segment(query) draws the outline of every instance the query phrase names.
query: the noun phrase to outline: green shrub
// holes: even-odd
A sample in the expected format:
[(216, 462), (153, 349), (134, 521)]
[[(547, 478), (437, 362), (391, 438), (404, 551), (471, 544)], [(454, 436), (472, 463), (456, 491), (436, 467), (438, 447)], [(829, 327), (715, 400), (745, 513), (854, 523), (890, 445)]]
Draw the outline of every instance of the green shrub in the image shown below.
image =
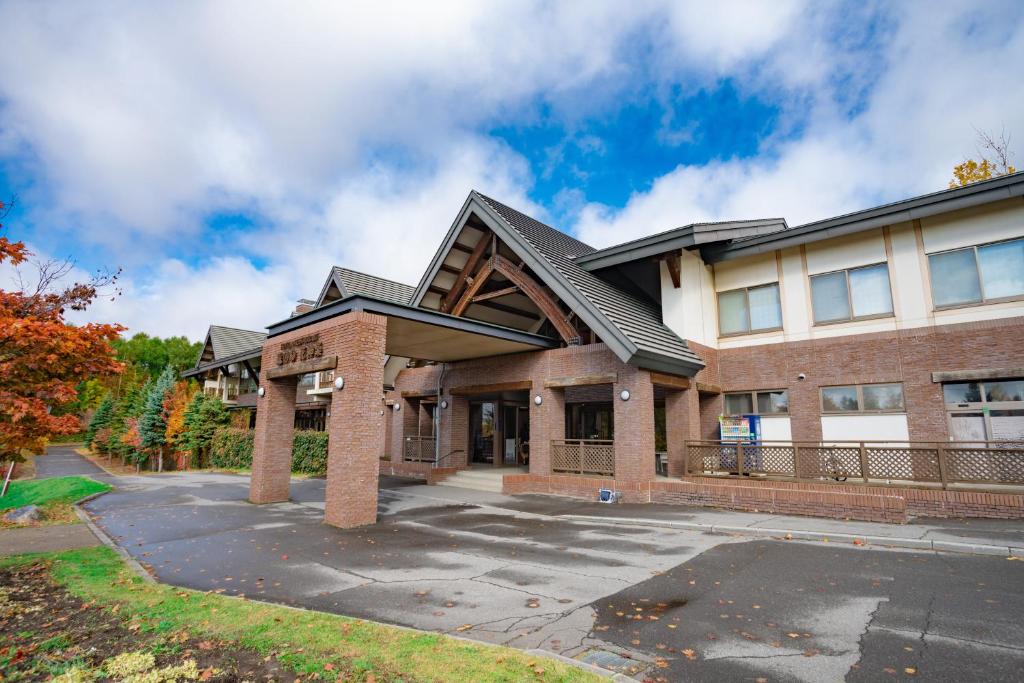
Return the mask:
[(328, 433), (324, 431), (296, 430), (294, 434), (292, 453), (292, 472), (316, 475), (326, 475), (327, 467), (327, 457)]
[(253, 441), (253, 431), (233, 428), (219, 428), (213, 435), (209, 451), (210, 465), (215, 468), (234, 469), (249, 469), (252, 465)]
[[(252, 465), (253, 443), (253, 430), (231, 428), (222, 428), (215, 431), (210, 448), (210, 465), (215, 468), (232, 469), (250, 469)], [(327, 451), (328, 437), (327, 432), (297, 429), (294, 433), (292, 455), (292, 472), (325, 476), (327, 468)]]

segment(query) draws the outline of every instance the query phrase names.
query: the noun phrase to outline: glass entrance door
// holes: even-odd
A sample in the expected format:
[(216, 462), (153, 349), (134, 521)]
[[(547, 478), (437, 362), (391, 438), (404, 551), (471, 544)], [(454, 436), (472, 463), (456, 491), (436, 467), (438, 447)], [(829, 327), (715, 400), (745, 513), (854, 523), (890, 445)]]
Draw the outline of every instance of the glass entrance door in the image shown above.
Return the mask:
[(471, 463), (493, 463), (495, 448), (494, 439), (495, 417), (496, 404), (492, 402), (471, 403), (470, 417), (471, 431)]

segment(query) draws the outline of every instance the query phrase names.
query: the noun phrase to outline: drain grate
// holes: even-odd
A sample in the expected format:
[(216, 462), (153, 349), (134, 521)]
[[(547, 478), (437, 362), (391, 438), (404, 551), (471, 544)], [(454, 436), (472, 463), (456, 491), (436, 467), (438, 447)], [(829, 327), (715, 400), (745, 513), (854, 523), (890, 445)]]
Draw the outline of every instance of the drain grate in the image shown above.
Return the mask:
[(585, 663), (598, 666), (605, 669), (626, 674), (634, 674), (647, 667), (644, 663), (637, 660), (624, 657), (616, 653), (605, 650), (597, 649), (591, 649), (576, 658)]

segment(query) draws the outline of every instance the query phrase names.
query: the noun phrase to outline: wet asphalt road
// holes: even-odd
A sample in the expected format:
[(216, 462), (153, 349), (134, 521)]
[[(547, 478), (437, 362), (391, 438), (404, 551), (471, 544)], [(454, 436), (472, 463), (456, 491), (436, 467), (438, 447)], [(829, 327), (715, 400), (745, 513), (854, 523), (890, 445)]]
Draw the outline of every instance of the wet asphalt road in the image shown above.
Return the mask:
[(230, 475), (176, 474), (117, 479), (118, 490), (87, 504), (96, 521), (163, 581), (459, 635), (526, 649), (537, 647), (591, 661), (600, 660), (651, 680), (781, 681), (886, 680), (1020, 680), (1024, 657), (1024, 563), (1000, 558), (742, 539), (691, 532), (573, 522), (553, 516), (572, 502), (548, 497), (509, 497), (424, 486), (396, 478), (382, 478), (379, 524), (348, 532), (322, 525), (323, 481), (292, 481), (292, 503), (257, 507), (245, 502), (248, 478)]
[(45, 455), (38, 456), (34, 459), (36, 474), (36, 478), (46, 478), (78, 475), (91, 476), (105, 480), (109, 479), (108, 475), (100, 468), (75, 452), (75, 446), (51, 446)]

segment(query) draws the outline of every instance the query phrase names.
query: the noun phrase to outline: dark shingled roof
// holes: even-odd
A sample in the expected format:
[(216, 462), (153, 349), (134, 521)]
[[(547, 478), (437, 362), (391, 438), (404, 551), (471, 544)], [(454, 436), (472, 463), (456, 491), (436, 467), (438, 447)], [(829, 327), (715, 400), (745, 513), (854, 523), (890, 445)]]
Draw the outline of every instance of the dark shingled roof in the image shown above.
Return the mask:
[(409, 304), (415, 291), (414, 287), (380, 277), (363, 273), (346, 268), (335, 266), (332, 272), (332, 276), (342, 289), (342, 298), (358, 295), (362, 295), (398, 304)]
[(225, 358), (262, 347), (267, 335), (263, 332), (247, 330), (216, 325), (210, 325), (208, 333), (208, 338), (213, 350), (214, 360)]
[(649, 361), (637, 363), (651, 368), (650, 359), (659, 357), (700, 368), (704, 363), (676, 333), (663, 324), (660, 311), (656, 305), (625, 292), (580, 267), (572, 258), (595, 252), (594, 248), (556, 229), (542, 223), (500, 202), (474, 191), (474, 195), (494, 212), (510, 228), (520, 235), (552, 268), (565, 284), (579, 292), (596, 314), (600, 316), (635, 349), (634, 355)]

